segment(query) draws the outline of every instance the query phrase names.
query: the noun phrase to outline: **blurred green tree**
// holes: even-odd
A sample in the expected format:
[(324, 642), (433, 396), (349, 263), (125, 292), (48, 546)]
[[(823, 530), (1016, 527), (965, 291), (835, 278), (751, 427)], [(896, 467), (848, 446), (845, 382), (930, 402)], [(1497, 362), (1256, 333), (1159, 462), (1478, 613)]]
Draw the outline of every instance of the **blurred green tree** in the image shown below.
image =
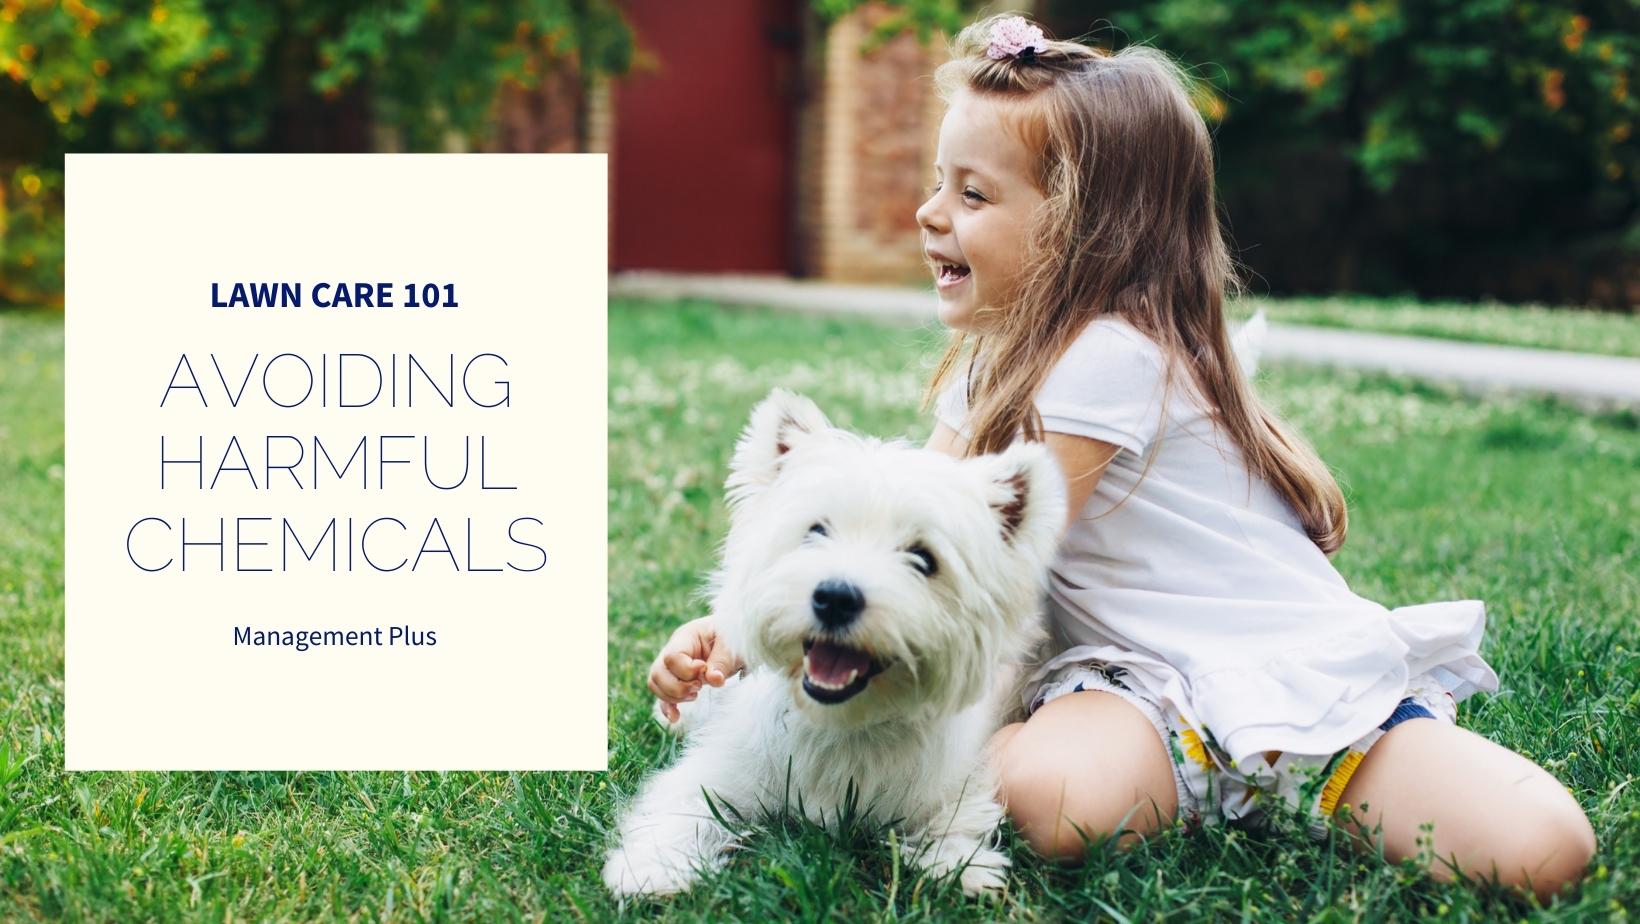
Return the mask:
[(1278, 287), (1319, 290), (1415, 291), (1422, 295), (1479, 295), (1632, 305), (1640, 301), (1640, 148), (1634, 137), (1640, 102), (1629, 85), (1640, 50), (1640, 5), (1630, 0), (1446, 0), (1424, 3), (1383, 0), (1325, 3), (1308, 0), (1156, 0), (1104, 3), (1050, 0), (1044, 16), (1061, 36), (1075, 36), (1099, 22), (1090, 38), (1116, 46), (1142, 40), (1192, 63), (1208, 88), (1202, 110), (1218, 128), (1221, 188), (1233, 223), (1262, 245), (1247, 261)]
[(408, 150), (441, 150), (453, 135), (476, 147), (486, 131), (498, 89), (505, 80), (532, 88), (548, 59), (574, 59), (584, 80), (627, 71), (633, 55), (632, 35), (616, 6), (601, 0), (500, 0), (478, 4), (412, 0), (326, 3), (292, 0), (256, 4), (214, 0), (0, 0), (0, 230), (0, 301), (60, 302), (62, 287), (62, 158), (65, 151), (370, 151), (373, 130), (389, 129)]

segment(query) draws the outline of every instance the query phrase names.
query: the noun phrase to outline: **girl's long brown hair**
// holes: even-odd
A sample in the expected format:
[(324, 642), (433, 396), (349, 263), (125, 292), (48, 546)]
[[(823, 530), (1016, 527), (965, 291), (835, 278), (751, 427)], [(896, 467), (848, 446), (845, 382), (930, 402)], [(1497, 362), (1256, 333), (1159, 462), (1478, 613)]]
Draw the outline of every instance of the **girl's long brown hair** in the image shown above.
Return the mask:
[(966, 354), (969, 358), (970, 455), (998, 451), (1020, 434), (1034, 441), (1044, 437), (1033, 399), (1053, 366), (1092, 318), (1118, 316), (1154, 340), (1169, 359), (1164, 394), (1172, 387), (1174, 361), (1184, 364), (1222, 429), (1238, 445), (1249, 472), (1263, 478), (1293, 507), (1310, 539), (1328, 555), (1343, 545), (1347, 508), (1337, 482), (1310, 446), (1264, 405), (1248, 384), (1233, 354), (1224, 315), (1225, 294), (1242, 290), (1216, 214), (1211, 138), (1192, 102), (1193, 80), (1170, 57), (1150, 46), (1131, 45), (1111, 54), (1074, 41), (1049, 40), (1045, 51), (995, 61), (985, 54), (992, 27), (1005, 13), (974, 22), (954, 37), (950, 59), (935, 71), (936, 87), (948, 104), (959, 91), (1005, 100), (1027, 151), (1040, 152), (1033, 178), (1046, 200), (1029, 223), (1026, 264), (1006, 304), (985, 306), (976, 316), (975, 333), (954, 331), (923, 398), (926, 411)]

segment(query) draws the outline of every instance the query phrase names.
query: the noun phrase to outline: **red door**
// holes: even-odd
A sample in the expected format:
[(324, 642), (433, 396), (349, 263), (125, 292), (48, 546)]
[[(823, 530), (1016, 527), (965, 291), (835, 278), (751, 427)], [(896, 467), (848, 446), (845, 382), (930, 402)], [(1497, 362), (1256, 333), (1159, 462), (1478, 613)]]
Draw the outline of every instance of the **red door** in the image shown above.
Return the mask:
[(658, 70), (632, 72), (614, 86), (613, 199), (613, 268), (787, 274), (794, 269), (790, 233), (795, 126), (799, 99), (799, 0), (713, 0), (709, 2), (630, 0), (622, 5), (641, 51), (658, 58)]

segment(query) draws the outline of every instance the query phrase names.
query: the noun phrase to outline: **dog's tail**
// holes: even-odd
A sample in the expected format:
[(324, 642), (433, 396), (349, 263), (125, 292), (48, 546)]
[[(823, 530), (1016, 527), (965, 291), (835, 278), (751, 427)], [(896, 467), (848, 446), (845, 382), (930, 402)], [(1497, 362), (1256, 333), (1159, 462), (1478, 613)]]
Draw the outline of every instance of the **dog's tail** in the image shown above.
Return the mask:
[(1244, 377), (1251, 379), (1257, 371), (1259, 361), (1268, 332), (1268, 323), (1265, 311), (1261, 306), (1253, 316), (1232, 330), (1231, 337), (1232, 349)]

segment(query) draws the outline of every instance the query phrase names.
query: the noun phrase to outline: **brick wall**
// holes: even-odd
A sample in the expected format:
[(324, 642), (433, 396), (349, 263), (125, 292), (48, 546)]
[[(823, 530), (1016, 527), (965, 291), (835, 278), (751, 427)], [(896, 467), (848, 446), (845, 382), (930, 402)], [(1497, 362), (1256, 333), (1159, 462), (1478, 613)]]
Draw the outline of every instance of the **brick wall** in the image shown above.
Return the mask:
[(608, 185), (606, 193), (607, 252), (613, 255), (614, 247), (615, 199), (614, 140), (613, 121), (615, 117), (612, 88), (608, 79), (600, 77), (591, 81), (587, 89), (583, 124), (585, 132), (582, 151), (607, 154)]
[[(541, 70), (541, 81), (532, 89), (510, 81), (503, 84), (496, 103), (496, 132), (487, 149), (493, 152), (581, 152), (613, 154), (613, 97), (608, 79), (596, 76), (587, 81), (584, 89), (574, 59), (558, 58), (542, 53), (530, 65)], [(608, 196), (610, 247), (613, 251), (614, 170), (610, 168)]]
[(535, 86), (528, 88), (512, 80), (504, 81), (495, 104), (495, 131), (486, 149), (493, 152), (571, 152), (584, 150), (582, 134), (584, 101), (578, 64), (574, 56), (560, 56), (538, 48), (525, 65), (525, 73), (536, 80)]
[(912, 33), (903, 34), (862, 56), (860, 47), (874, 25), (892, 12), (872, 3), (835, 22), (822, 36), (819, 21), (811, 19), (807, 73), (814, 89), (799, 115), (799, 191), (795, 218), (801, 257), (801, 272), (837, 281), (886, 283), (927, 282), (915, 213), (930, 179), (941, 108), (932, 86), (932, 71), (945, 57), (944, 38), (935, 34), (925, 48)]

